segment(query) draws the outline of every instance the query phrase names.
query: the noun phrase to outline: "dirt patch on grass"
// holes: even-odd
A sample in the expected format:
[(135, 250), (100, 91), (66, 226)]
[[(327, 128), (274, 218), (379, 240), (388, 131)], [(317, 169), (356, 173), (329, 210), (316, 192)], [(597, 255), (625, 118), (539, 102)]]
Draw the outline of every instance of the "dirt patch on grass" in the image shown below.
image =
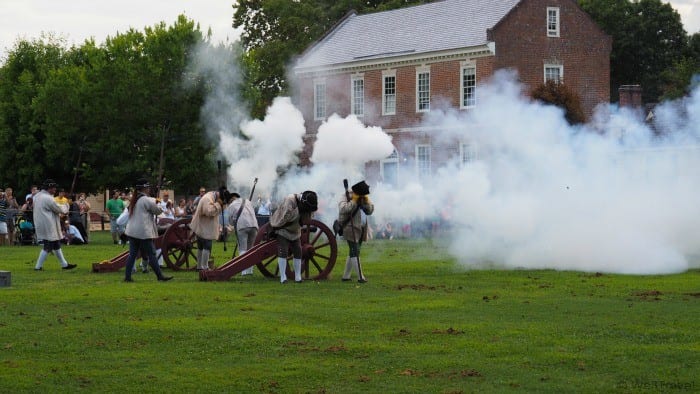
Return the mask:
[(401, 284), (396, 286), (397, 291), (398, 290), (402, 290), (407, 289), (419, 291), (434, 291), (440, 289), (444, 289), (445, 287), (444, 285), (434, 286), (425, 285), (419, 284)]
[(647, 301), (659, 301), (661, 300), (660, 296), (664, 295), (661, 291), (655, 290), (647, 290), (649, 291), (644, 291), (636, 292), (632, 293), (632, 296), (638, 297), (639, 299)]
[(461, 330), (459, 330), (455, 329), (451, 327), (445, 330), (435, 329), (431, 332), (434, 334), (440, 334), (455, 335), (464, 334), (465, 332)]

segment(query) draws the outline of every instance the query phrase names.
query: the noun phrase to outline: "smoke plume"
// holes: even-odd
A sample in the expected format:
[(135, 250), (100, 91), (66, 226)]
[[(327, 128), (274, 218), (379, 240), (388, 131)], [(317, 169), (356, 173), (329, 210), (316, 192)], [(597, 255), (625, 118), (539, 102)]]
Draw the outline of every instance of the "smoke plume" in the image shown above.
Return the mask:
[(354, 116), (343, 118), (333, 115), (319, 128), (309, 168), (299, 168), (297, 158), (303, 146), (304, 119), (288, 98), (277, 98), (262, 121), (252, 121), (218, 108), (241, 108), (224, 94), (214, 95), (206, 109), (211, 132), (220, 140), (221, 152), (229, 164), (228, 188), (238, 191), (259, 178), (257, 193), (280, 198), (289, 193), (315, 189), (320, 197), (318, 218), (329, 225), (337, 215), (337, 201), (344, 193), (341, 182), (345, 177), (352, 183), (365, 179), (364, 163), (381, 160), (397, 149), (398, 181), (394, 186), (381, 182), (372, 185), (371, 196), (375, 204), (374, 223), (392, 222), (396, 237), (409, 228), (413, 237), (420, 230), (438, 228), (437, 236), (445, 239), (448, 250), (460, 264), (470, 268), (548, 269), (635, 274), (661, 274), (679, 272), (698, 266), (700, 201), (700, 147), (700, 95), (698, 90), (685, 100), (661, 104), (655, 111), (655, 119), (649, 124), (637, 111), (602, 105), (589, 125), (572, 127), (566, 122), (562, 110), (526, 99), (515, 75), (500, 72), (487, 84), (478, 86), (478, 106), (467, 111), (433, 109), (424, 121), (435, 155), (440, 147), (464, 143), (475, 149), (476, 159), (466, 162), (457, 154), (444, 166), (432, 169), (430, 177), (418, 177), (412, 151), (392, 144), (391, 137), (379, 127), (366, 127)]

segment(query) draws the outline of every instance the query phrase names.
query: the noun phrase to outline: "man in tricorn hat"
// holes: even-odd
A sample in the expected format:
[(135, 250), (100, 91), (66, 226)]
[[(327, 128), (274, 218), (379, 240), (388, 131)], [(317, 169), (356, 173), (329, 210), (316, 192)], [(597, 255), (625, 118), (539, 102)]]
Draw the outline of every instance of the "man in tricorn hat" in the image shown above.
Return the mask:
[(289, 247), (291, 247), (293, 255), (293, 265), (296, 283), (302, 283), (302, 278), (301, 274), (302, 252), (300, 239), (301, 235), (301, 228), (304, 223), (310, 222), (312, 215), (318, 208), (317, 194), (312, 191), (305, 191), (300, 194), (290, 194), (285, 197), (278, 208), (270, 218), (270, 223), (276, 235), (278, 243), (278, 264), (281, 284), (287, 282), (286, 270), (287, 266), (287, 258)]
[(63, 269), (68, 270), (75, 268), (77, 264), (69, 264), (65, 259), (61, 250), (62, 228), (60, 219), (60, 215), (64, 215), (68, 213), (68, 206), (58, 204), (54, 199), (54, 195), (58, 186), (52, 179), (46, 179), (42, 185), (41, 190), (33, 197), (33, 216), (37, 240), (41, 241), (42, 247), (34, 269), (37, 271), (43, 270), (43, 265), (49, 253), (53, 252), (58, 259)]
[(353, 185), (339, 203), (339, 221), (343, 226), (343, 236), (347, 242), (349, 247), (349, 256), (346, 260), (345, 269), (342, 278), (343, 281), (350, 281), (353, 270), (357, 272), (358, 278), (358, 282), (363, 283), (367, 281), (362, 271), (359, 258), (361, 245), (363, 241), (367, 240), (368, 234), (368, 229), (367, 216), (372, 214), (374, 210), (374, 206), (368, 197), (369, 193), (369, 186), (364, 180)]

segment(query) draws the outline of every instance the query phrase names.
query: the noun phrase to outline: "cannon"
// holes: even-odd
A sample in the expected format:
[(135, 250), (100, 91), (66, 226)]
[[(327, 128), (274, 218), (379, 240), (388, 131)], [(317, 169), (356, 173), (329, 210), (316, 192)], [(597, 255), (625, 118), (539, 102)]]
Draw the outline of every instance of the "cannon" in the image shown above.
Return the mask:
[[(197, 263), (196, 237), (189, 228), (190, 218), (178, 219), (180, 220), (164, 219), (159, 220), (159, 235), (155, 240), (156, 249), (162, 251), (156, 256), (159, 260), (161, 256), (168, 268), (175, 270), (195, 270)], [(93, 263), (92, 267), (92, 271), (97, 273), (108, 272), (116, 272), (125, 266), (130, 251), (126, 250), (110, 260), (106, 260), (102, 262)]]
[[(263, 275), (270, 278), (279, 277), (279, 267), (277, 261), (278, 242), (272, 234), (272, 228), (268, 222), (260, 228), (253, 247), (244, 254), (236, 257), (217, 268), (213, 270), (199, 272), (200, 281), (224, 281), (252, 266), (256, 266)], [(337, 256), (337, 244), (335, 236), (332, 230), (322, 222), (312, 219), (309, 223), (303, 224), (301, 234), (302, 258), (302, 276), (304, 280), (322, 280), (328, 278), (335, 264)], [(289, 267), (293, 256), (289, 255), (287, 267), (287, 276), (293, 277), (293, 270)]]

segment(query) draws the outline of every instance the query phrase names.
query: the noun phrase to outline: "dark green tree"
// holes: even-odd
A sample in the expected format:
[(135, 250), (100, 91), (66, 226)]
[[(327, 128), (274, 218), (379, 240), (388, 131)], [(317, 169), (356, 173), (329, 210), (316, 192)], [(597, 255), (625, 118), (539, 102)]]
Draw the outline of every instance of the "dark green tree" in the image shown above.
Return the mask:
[(670, 5), (659, 0), (578, 0), (581, 7), (588, 12), (603, 30), (612, 36), (613, 42), (611, 57), (611, 99), (616, 102), (619, 98), (618, 89), (620, 85), (633, 84), (641, 84), (643, 91), (643, 100), (647, 102), (655, 102), (659, 100), (667, 83), (664, 79), (664, 72), (682, 59), (687, 47), (687, 34), (684, 29), (679, 14)]
[(8, 54), (7, 58), (0, 71), (0, 144), (3, 148), (3, 153), (0, 157), (0, 184), (11, 186), (15, 189), (18, 196), (32, 184), (39, 184), (46, 176), (56, 176), (60, 174), (45, 166), (46, 147), (43, 142), (46, 138), (41, 118), (37, 117), (32, 104), (42, 88), (53, 72), (66, 64), (67, 60), (64, 40), (50, 35), (31, 40), (18, 40)]
[(215, 168), (215, 143), (206, 137), (199, 118), (208, 81), (188, 71), (188, 64), (196, 46), (209, 45), (193, 22), (181, 15), (173, 25), (158, 24), (142, 32), (134, 30), (108, 38), (104, 45), (97, 47), (93, 41), (86, 41), (81, 47), (68, 50), (57, 44), (40, 41), (19, 43), (0, 70), (0, 142), (9, 147), (8, 154), (0, 156), (0, 164), (4, 170), (0, 180), (21, 190), (48, 177), (54, 178), (67, 188), (76, 183), (76, 191), (94, 192), (108, 188), (130, 186), (136, 177), (147, 175), (155, 182), (184, 191), (194, 191)]
[(687, 49), (683, 58), (675, 63), (663, 73), (663, 79), (665, 82), (663, 99), (674, 99), (679, 98), (688, 94), (700, 84), (700, 33), (696, 33), (689, 38)]

